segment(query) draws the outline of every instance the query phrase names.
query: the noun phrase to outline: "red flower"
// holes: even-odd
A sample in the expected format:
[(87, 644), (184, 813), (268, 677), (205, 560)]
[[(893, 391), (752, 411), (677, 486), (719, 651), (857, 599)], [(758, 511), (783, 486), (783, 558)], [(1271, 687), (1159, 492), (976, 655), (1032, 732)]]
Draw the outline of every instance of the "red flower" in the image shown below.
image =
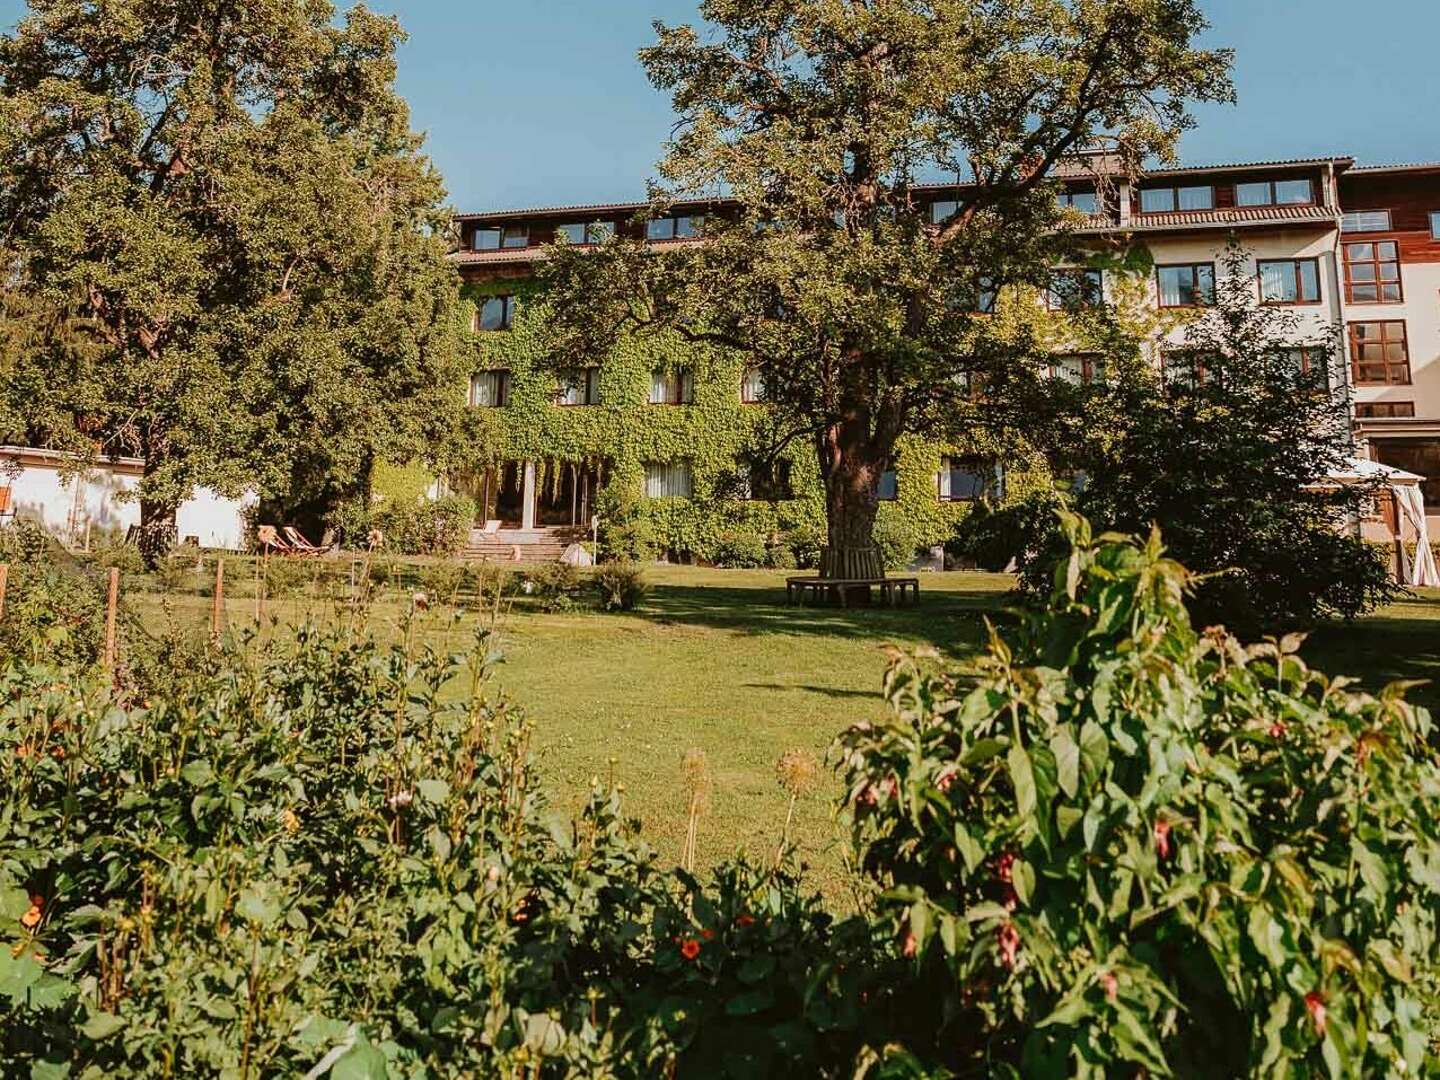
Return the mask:
[(735, 920), (737, 926), (744, 927), (748, 927), (754, 925), (756, 921), (754, 917), (748, 914), (741, 913)]
[(1168, 858), (1171, 852), (1170, 838), (1171, 824), (1163, 820), (1157, 820), (1154, 826), (1154, 838), (1157, 854), (1161, 860)]
[(902, 946), (902, 955), (907, 959), (916, 957), (918, 950), (918, 943), (913, 931), (907, 927), (904, 934)]
[(704, 928), (699, 932), (704, 941), (708, 942), (713, 941), (716, 935), (714, 930), (709, 928)]
[(997, 942), (1002, 955), (1002, 961), (1007, 968), (1013, 969), (1020, 944), (1020, 937), (1018, 931), (1012, 922), (1006, 922), (997, 929)]
[(1272, 738), (1278, 739), (1283, 738), (1287, 729), (1285, 724), (1280, 721), (1276, 721), (1269, 727), (1269, 733)]
[(1324, 996), (1318, 992), (1310, 992), (1304, 999), (1306, 1008), (1311, 1018), (1317, 1036), (1324, 1037), (1326, 1028), (1326, 1009)]
[(1118, 992), (1118, 981), (1115, 975), (1111, 972), (1106, 972), (1101, 975), (1100, 981), (1105, 990), (1106, 996), (1109, 1001), (1113, 1002), (1117, 1000)]
[(999, 880), (1006, 884), (1012, 883), (1013, 866), (1016, 861), (1016, 856), (1012, 853), (1007, 852), (1000, 857), (997, 863), (996, 873)]
[(693, 961), (698, 957), (701, 951), (701, 945), (699, 941), (693, 938), (687, 938), (682, 941), (680, 945), (680, 951), (683, 957), (687, 960)]

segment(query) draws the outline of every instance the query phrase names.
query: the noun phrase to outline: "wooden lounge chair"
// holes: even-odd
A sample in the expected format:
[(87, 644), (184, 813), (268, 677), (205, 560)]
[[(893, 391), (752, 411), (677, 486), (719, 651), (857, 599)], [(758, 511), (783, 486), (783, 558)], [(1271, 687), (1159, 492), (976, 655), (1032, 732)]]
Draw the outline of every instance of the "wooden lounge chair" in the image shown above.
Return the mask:
[(328, 553), (330, 549), (312, 544), (294, 527), (287, 526), (282, 529), (285, 536), (295, 553), (303, 555), (323, 555)]
[(257, 540), (262, 547), (264, 554), (269, 554), (273, 552), (277, 554), (295, 554), (294, 549), (285, 540), (281, 538), (276, 528), (270, 525), (262, 525), (257, 529), (256, 536)]

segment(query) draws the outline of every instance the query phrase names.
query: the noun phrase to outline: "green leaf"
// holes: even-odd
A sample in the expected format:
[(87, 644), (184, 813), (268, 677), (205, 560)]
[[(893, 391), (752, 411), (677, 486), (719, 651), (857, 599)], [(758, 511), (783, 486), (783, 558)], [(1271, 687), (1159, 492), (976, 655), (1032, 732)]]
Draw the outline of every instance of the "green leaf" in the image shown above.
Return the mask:
[(977, 765), (989, 760), (1004, 751), (1009, 743), (1009, 739), (993, 738), (987, 738), (976, 741), (960, 760), (960, 764), (967, 767)]
[(358, 1036), (354, 1045), (332, 1064), (329, 1075), (334, 1080), (388, 1080), (389, 1073), (385, 1057), (362, 1036)]
[(1017, 859), (1011, 868), (1012, 884), (1020, 901), (1029, 907), (1033, 896), (1036, 882), (1036, 875), (1032, 866), (1026, 861)]
[(7, 945), (0, 944), (0, 994), (9, 999), (16, 1007), (25, 1004), (27, 992), (44, 974), (44, 968), (26, 953), (16, 957)]
[(726, 1013), (732, 1016), (750, 1016), (770, 1008), (774, 1003), (774, 993), (766, 987), (759, 987), (741, 993), (730, 998), (727, 1002), (725, 1008)]
[(447, 782), (441, 779), (429, 778), (418, 781), (416, 786), (419, 793), (426, 801), (436, 804), (442, 804), (448, 800), (450, 793), (450, 788)]
[(1103, 729), (1093, 720), (1087, 720), (1080, 730), (1079, 746), (1082, 769), (1087, 783), (1094, 783), (1103, 776), (1109, 757), (1109, 741)]
[(747, 984), (759, 983), (769, 978), (774, 972), (778, 962), (772, 953), (759, 953), (747, 957), (741, 964), (737, 971), (737, 977), (740, 982)]
[(203, 787), (209, 785), (214, 779), (214, 773), (209, 760), (197, 760), (189, 763), (180, 770), (180, 777), (193, 787)]
[(120, 1017), (106, 1012), (98, 1012), (92, 1014), (81, 1029), (86, 1038), (96, 1041), (102, 1041), (126, 1027), (126, 1021)]
[(1033, 818), (1037, 803), (1035, 783), (1032, 762), (1024, 747), (1017, 743), (1011, 746), (1008, 753), (1009, 770), (1015, 794), (1017, 815), (1023, 820)]
[(551, 1056), (556, 1054), (565, 1046), (566, 1032), (563, 1026), (549, 1014), (529, 1014), (525, 1020), (525, 1046), (543, 1056)]
[(1067, 797), (1072, 799), (1078, 794), (1080, 777), (1080, 748), (1075, 739), (1070, 725), (1059, 725), (1050, 741), (1050, 746), (1056, 760), (1058, 784)]

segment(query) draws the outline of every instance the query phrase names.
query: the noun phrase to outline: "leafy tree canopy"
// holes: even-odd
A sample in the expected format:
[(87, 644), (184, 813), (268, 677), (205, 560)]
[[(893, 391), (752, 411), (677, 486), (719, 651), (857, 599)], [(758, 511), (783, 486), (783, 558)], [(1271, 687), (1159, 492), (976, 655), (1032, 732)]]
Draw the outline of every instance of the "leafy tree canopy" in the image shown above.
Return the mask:
[(232, 493), (252, 484), (265, 494), (325, 502), (357, 484), (375, 458), (409, 458), (420, 443), (443, 434), (456, 409), (455, 275), (447, 264), (442, 185), (409, 129), (407, 109), (393, 89), (399, 24), (357, 6), (339, 23), (328, 0), (285, 3), (238, 0), (32, 0), (29, 14), (0, 45), (0, 242), (16, 270), (14, 285), (85, 317), (101, 349), (87, 362), (48, 378), (39, 351), (22, 377), (6, 385), (71, 418), (71, 435), (107, 454), (134, 453), (147, 459), (141, 498), (143, 523), (164, 532), (178, 502), (199, 482)]
[[(548, 270), (563, 356), (600, 351), (617, 332), (645, 325), (738, 351), (762, 374), (770, 400), (789, 423), (783, 437), (812, 441), (826, 482), (829, 547), (823, 570), (834, 576), (879, 576), (880, 560), (872, 538), (879, 481), (901, 435), (979, 423), (968, 403), (965, 375), (998, 376), (1027, 345), (1001, 341), (975, 313), (998, 282), (1042, 282), (1075, 221), (1056, 205), (1052, 176), (1058, 163), (1082, 149), (1104, 147), (1132, 167), (1151, 155), (1172, 156), (1191, 101), (1227, 99), (1229, 55), (1193, 45), (1206, 24), (1193, 0), (875, 0), (707, 0), (699, 10), (708, 28), (657, 26), (659, 41), (640, 55), (653, 84), (671, 93), (681, 122), (661, 166), (655, 213), (680, 195), (737, 199), (739, 210), (707, 217), (704, 242), (651, 259), (642, 243), (615, 242), (601, 255), (562, 254)], [(921, 182), (946, 177), (967, 182), (957, 200), (935, 217)]]

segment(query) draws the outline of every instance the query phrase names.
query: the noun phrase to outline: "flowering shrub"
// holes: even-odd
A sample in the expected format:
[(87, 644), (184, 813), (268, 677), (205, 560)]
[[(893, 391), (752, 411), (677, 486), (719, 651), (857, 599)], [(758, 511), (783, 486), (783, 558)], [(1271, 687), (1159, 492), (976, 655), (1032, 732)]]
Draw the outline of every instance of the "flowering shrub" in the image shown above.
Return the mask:
[[(792, 1063), (819, 1052), (821, 1037), (801, 1022), (825, 997), (810, 991), (810, 957), (824, 955), (829, 921), (787, 876), (734, 867), (711, 892), (656, 868), (609, 788), (595, 790), (578, 821), (554, 820), (537, 788), (527, 721), (485, 692), (493, 644), (482, 633), (468, 662), (309, 628), (250, 659), (251, 642), (174, 672), (155, 696), (129, 704), (97, 676), (10, 657), (0, 660), (0, 1076), (227, 1076), (640, 1075), (757, 1060)], [(739, 1058), (741, 1028), (770, 1034), (751, 1038)]]
[(993, 634), (984, 656), (952, 673), (936, 672), (926, 658), (898, 658), (886, 681), (893, 717), (853, 728), (840, 740), (859, 861), (883, 891), (877, 910), (913, 975), (890, 993), (909, 1020), (897, 1041), (928, 1066), (1012, 1076), (1199, 1075), (1416, 1075), (1429, 1065), (1428, 1043), (1436, 1029), (1436, 920), (1440, 913), (1440, 772), (1428, 747), (1430, 717), (1404, 701), (1400, 685), (1373, 697), (1308, 669), (1297, 654), (1299, 637), (1245, 647), (1221, 630), (1194, 631), (1185, 610), (1190, 575), (1164, 556), (1158, 535), (1142, 546), (1089, 535), (1088, 524), (1070, 516), (1065, 523), (1073, 553), (1058, 569), (1049, 610), (1028, 616), (1012, 642)]

